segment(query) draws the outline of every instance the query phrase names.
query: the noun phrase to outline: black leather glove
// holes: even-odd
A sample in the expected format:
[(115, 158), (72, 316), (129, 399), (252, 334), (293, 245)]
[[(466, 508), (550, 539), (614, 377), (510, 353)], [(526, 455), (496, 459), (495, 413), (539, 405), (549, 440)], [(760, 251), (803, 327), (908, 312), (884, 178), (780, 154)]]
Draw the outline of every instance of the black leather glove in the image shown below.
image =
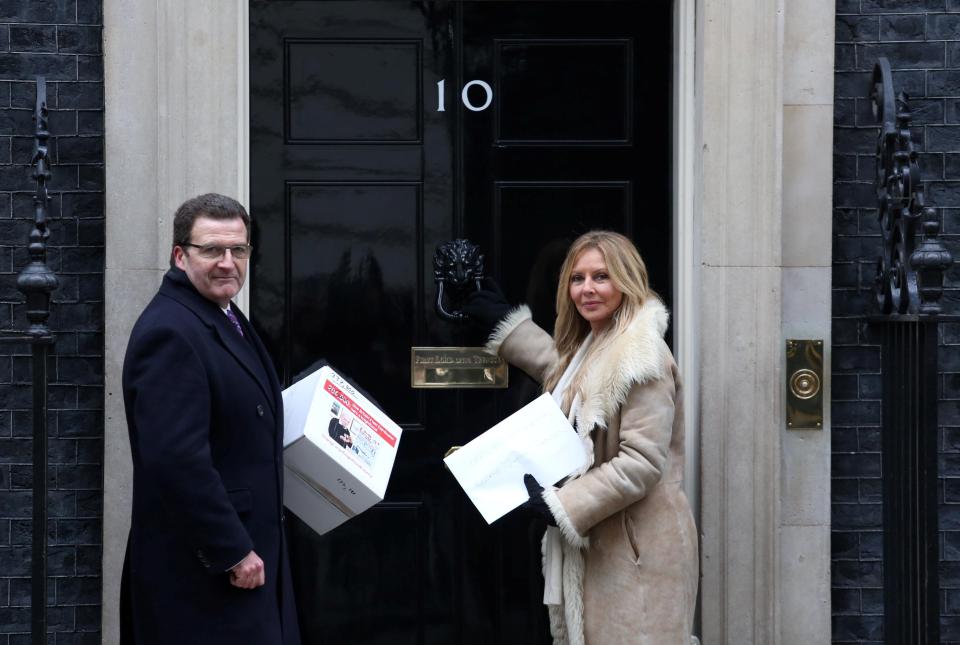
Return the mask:
[(461, 309), (474, 321), (491, 332), (512, 308), (497, 283), (491, 277), (485, 277), (482, 282), (482, 288), (469, 294), (468, 299)]
[(541, 516), (550, 526), (557, 526), (557, 522), (542, 496), (544, 489), (531, 474), (524, 474), (524, 484), (528, 492), (529, 498), (521, 507), (533, 514)]

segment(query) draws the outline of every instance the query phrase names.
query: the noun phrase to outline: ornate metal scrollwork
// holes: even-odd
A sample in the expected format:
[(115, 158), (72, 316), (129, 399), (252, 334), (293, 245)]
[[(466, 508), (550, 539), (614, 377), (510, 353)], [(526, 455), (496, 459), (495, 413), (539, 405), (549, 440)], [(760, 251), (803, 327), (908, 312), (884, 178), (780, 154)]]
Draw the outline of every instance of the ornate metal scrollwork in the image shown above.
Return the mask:
[[(926, 206), (917, 155), (914, 148), (910, 128), (911, 115), (906, 94), (902, 92), (895, 95), (889, 61), (882, 56), (874, 67), (870, 99), (874, 115), (880, 123), (876, 156), (876, 189), (879, 221), (883, 239), (883, 253), (877, 265), (875, 287), (878, 306), (883, 314), (938, 314), (941, 310), (939, 302), (943, 289), (943, 274), (952, 263), (952, 257), (937, 239), (939, 224), (935, 210)], [(922, 226), (922, 241), (918, 248), (916, 242), (918, 230)]]
[(442, 319), (457, 322), (467, 320), (467, 315), (456, 308), (449, 308), (444, 304), (447, 297), (458, 303), (473, 289), (479, 289), (484, 272), (484, 258), (477, 245), (466, 239), (455, 239), (455, 240), (438, 245), (434, 257), (434, 275), (437, 286), (437, 299), (435, 305), (436, 312)]
[(48, 145), (49, 136), (45, 78), (39, 77), (37, 81), (37, 98), (34, 118), (36, 125), (34, 153), (31, 163), (35, 166), (31, 177), (37, 182), (36, 192), (33, 198), (35, 209), (34, 227), (30, 233), (28, 249), (30, 260), (18, 275), (17, 284), (18, 288), (26, 297), (26, 314), (30, 324), (27, 334), (36, 337), (45, 337), (49, 335), (47, 323), (50, 313), (50, 294), (56, 289), (58, 282), (56, 276), (46, 263), (46, 244), (49, 237), (49, 231), (47, 227), (47, 210), (50, 200), (47, 189), (47, 184), (51, 177), (49, 168)]

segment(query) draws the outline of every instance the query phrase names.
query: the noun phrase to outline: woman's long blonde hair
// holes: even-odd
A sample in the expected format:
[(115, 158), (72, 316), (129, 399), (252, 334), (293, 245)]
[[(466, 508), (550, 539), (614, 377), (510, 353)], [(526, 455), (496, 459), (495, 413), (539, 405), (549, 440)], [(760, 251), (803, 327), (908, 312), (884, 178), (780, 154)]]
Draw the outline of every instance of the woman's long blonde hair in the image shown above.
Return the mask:
[(598, 249), (603, 256), (611, 282), (622, 294), (622, 300), (610, 324), (593, 342), (592, 351), (596, 351), (625, 330), (631, 323), (648, 297), (658, 297), (650, 288), (646, 266), (634, 244), (626, 236), (610, 231), (596, 230), (583, 234), (572, 243), (561, 268), (556, 295), (556, 306), (557, 316), (554, 331), (554, 340), (560, 359), (544, 383), (544, 390), (552, 391), (579, 347), (591, 330), (590, 324), (580, 315), (570, 297), (569, 292), (571, 276), (575, 263), (580, 254), (589, 249)]

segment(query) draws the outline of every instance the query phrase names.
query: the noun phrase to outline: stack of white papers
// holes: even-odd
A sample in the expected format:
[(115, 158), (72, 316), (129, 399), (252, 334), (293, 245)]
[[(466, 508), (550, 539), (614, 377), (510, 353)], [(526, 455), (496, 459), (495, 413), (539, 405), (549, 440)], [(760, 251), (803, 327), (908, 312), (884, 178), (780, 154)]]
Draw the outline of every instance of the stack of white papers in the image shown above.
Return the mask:
[(523, 475), (530, 472), (543, 487), (554, 484), (584, 466), (588, 458), (584, 445), (551, 395), (547, 393), (522, 408), (447, 457), (443, 460), (488, 524), (501, 517), (527, 500), (529, 496), (523, 482)]

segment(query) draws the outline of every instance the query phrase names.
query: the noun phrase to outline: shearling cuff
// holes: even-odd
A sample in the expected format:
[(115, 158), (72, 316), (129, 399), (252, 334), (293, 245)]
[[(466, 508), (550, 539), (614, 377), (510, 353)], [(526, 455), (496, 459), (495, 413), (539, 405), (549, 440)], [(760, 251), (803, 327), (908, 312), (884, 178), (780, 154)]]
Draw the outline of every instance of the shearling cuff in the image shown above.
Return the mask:
[(500, 346), (515, 328), (525, 321), (532, 318), (531, 310), (527, 305), (523, 304), (510, 311), (497, 325), (491, 334), (485, 348), (487, 352), (495, 355), (498, 354)]
[(559, 529), (565, 540), (573, 546), (582, 549), (589, 547), (589, 538), (579, 535), (562, 505), (556, 493), (556, 489), (552, 487), (544, 489), (542, 496), (543, 499), (547, 505), (557, 523)]

